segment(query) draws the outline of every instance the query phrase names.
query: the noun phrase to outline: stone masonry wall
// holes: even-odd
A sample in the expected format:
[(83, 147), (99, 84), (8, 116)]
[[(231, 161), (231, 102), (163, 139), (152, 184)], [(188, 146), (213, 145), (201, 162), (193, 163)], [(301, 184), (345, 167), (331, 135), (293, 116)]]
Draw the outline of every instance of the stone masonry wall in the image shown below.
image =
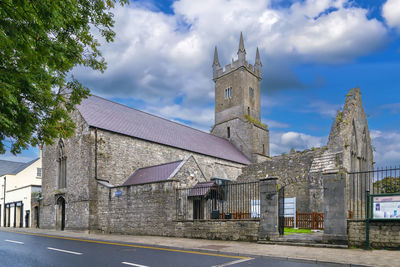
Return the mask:
[[(118, 233), (140, 235), (148, 235), (173, 236), (174, 230), (174, 226), (173, 221), (176, 216), (175, 183), (177, 182), (173, 180), (168, 181), (134, 186), (126, 186), (114, 188), (108, 188), (99, 184), (98, 189), (98, 201), (99, 229), (104, 232), (109, 233)], [(116, 196), (116, 191), (121, 192), (121, 196)]]
[(193, 221), (179, 221), (175, 222), (175, 237), (195, 238), (206, 239), (227, 240), (258, 241), (259, 221), (255, 220), (197, 220)]
[[(259, 221), (253, 220), (212, 220), (178, 221), (177, 222), (175, 188), (179, 182), (175, 180), (171, 180), (162, 182), (132, 186), (127, 186), (112, 188), (108, 188), (99, 184), (98, 194), (99, 198), (98, 210), (99, 216), (99, 230), (106, 233), (115, 233), (141, 235), (151, 235), (209, 239), (257, 241)], [(121, 196), (114, 195), (118, 191), (122, 192)]]
[(88, 127), (78, 112), (70, 114), (76, 123), (76, 134), (71, 138), (64, 140), (67, 165), (66, 188), (58, 188), (58, 140), (54, 140), (54, 145), (45, 145), (43, 149), (42, 168), (43, 175), (42, 180), (42, 198), (40, 209), (40, 228), (50, 228), (54, 229), (56, 226), (56, 201), (58, 196), (64, 196), (66, 203), (66, 220), (65, 229), (84, 230), (88, 230), (89, 224), (89, 192), (88, 177), (93, 177), (93, 167), (91, 159), (92, 147), (90, 144), (90, 132)]
[[(400, 249), (400, 221), (374, 221), (370, 223), (370, 244), (371, 248), (381, 248)], [(364, 248), (366, 244), (366, 225), (365, 221), (361, 220), (348, 220), (348, 243), (350, 248), (352, 246)]]
[(195, 153), (177, 148), (167, 146), (102, 130), (98, 130), (98, 178), (106, 180), (115, 185), (121, 185), (136, 169), (144, 167), (166, 163), (174, 161), (181, 160), (190, 155), (194, 156), (207, 180), (213, 177), (235, 179), (241, 173), (241, 169), (244, 165)]
[(319, 149), (307, 150), (286, 155), (272, 157), (261, 163), (253, 164), (243, 168), (243, 173), (238, 177), (237, 181), (240, 182), (259, 180), (266, 177), (278, 177), (280, 186), (285, 186), (285, 197), (296, 197), (297, 210), (300, 212), (323, 212), (323, 189), (321, 175), (319, 172), (314, 173), (310, 173), (310, 170), (315, 157), (320, 156), (324, 151), (324, 149), (317, 148)]

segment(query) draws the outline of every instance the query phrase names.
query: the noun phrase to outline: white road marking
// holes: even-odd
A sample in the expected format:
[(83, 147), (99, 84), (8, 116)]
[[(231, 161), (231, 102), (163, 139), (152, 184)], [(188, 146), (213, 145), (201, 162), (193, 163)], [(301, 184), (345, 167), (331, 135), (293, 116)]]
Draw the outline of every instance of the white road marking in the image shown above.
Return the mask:
[(84, 253), (82, 253), (71, 251), (60, 249), (55, 248), (47, 247), (47, 249), (61, 252), (68, 253), (76, 255), (81, 255)]
[(24, 244), (24, 242), (9, 240), (4, 240), (4, 241), (18, 244)]
[(223, 267), (232, 265), (248, 261), (253, 260), (253, 258), (248, 258), (246, 259), (242, 259), (226, 263), (218, 265), (212, 266), (215, 267)]
[(132, 266), (141, 267), (149, 267), (147, 266), (141, 265), (128, 262), (120, 262), (123, 264)]

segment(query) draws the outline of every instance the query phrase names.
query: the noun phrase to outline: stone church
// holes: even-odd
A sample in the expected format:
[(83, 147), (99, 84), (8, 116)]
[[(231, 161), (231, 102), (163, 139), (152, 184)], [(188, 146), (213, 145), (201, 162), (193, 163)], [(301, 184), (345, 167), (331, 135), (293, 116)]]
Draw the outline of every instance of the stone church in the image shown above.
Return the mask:
[(75, 136), (65, 140), (56, 140), (54, 144), (43, 147), (43, 160), (42, 199), (40, 205), (40, 224), (42, 228), (81, 230), (176, 236), (180, 232), (175, 221), (177, 200), (174, 193), (177, 188), (190, 188), (197, 184), (214, 180), (246, 181), (273, 176), (279, 177), (282, 185), (292, 185), (292, 189), (287, 191), (289, 196), (299, 194), (299, 210), (322, 210), (321, 197), (322, 187), (320, 175), (324, 169), (339, 165), (351, 169), (367, 168), (372, 165), (372, 151), (366, 118), (363, 110), (359, 88), (351, 90), (343, 110), (334, 123), (327, 147), (290, 154), (286, 156), (269, 157), (269, 129), (261, 122), (260, 83), (262, 76), (262, 65), (257, 47), (254, 65), (248, 63), (243, 38), (241, 34), (237, 53), (238, 59), (221, 68), (216, 47), (212, 66), (215, 85), (215, 123), (209, 134), (181, 124), (92, 95), (83, 101), (71, 115), (76, 124)]

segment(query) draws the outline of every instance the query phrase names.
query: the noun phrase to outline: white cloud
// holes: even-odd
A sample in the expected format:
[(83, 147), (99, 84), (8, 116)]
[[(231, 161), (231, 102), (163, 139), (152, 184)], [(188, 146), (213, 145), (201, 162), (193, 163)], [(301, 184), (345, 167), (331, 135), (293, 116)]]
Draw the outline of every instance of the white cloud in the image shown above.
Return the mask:
[(270, 141), (270, 145), (271, 155), (278, 155), (282, 153), (289, 153), (291, 149), (299, 150), (310, 149), (314, 147), (321, 147), (327, 144), (327, 137), (323, 136), (324, 137), (313, 136), (302, 133), (290, 131), (288, 132), (271, 132)]
[(395, 166), (400, 166), (400, 131), (389, 131), (385, 132), (377, 130), (371, 130), (370, 133), (371, 138), (374, 149), (374, 161), (376, 162), (375, 166), (379, 167), (392, 166), (397, 165)]
[(174, 105), (166, 106), (162, 107), (162, 108), (154, 106), (147, 109), (150, 113), (155, 114), (168, 119), (176, 121), (180, 123), (185, 122), (192, 122), (190, 123), (185, 123), (190, 126), (194, 127), (203, 131), (208, 132), (210, 131), (210, 125), (212, 125), (214, 120), (214, 110), (210, 108), (206, 109), (202, 108), (185, 108), (179, 105), (175, 104)]
[(331, 118), (335, 118), (336, 116), (337, 111), (342, 109), (342, 106), (338, 104), (331, 104), (324, 101), (318, 100), (313, 100), (308, 106), (307, 108), (302, 111), (306, 112), (310, 112), (319, 114), (325, 117)]
[(213, 83), (211, 79), (211, 63), (214, 44), (219, 46), (221, 64), (226, 64), (236, 55), (239, 33), (243, 31), (250, 64), (254, 59), (256, 46), (260, 47), (262, 58), (264, 62), (264, 78), (270, 80), (263, 85), (269, 88), (294, 87), (302, 85), (289, 66), (300, 62), (319, 62), (332, 63), (348, 61), (376, 50), (386, 42), (386, 29), (378, 20), (367, 18), (367, 10), (351, 6), (348, 1), (330, 0), (310, 0), (294, 4), (288, 8), (272, 9), (269, 0), (255, 0), (250, 3), (244, 0), (206, 0), (202, 1), (180, 0), (173, 4), (174, 14), (170, 15), (154, 11), (134, 2), (129, 5), (115, 9), (115, 30), (117, 34), (114, 43), (107, 44), (103, 42), (102, 50), (109, 67), (104, 74), (77, 68), (74, 74), (96, 93), (108, 97), (120, 97), (140, 99), (155, 104), (170, 105), (177, 96), (184, 98), (182, 105), (202, 107), (213, 101)]
[(263, 123), (266, 123), (269, 129), (270, 128), (289, 128), (290, 126), (289, 124), (280, 122), (273, 120), (267, 119), (263, 119)]
[(400, 113), (400, 103), (394, 103), (390, 104), (386, 104), (381, 106), (381, 108), (385, 110), (389, 110), (392, 114), (396, 114)]
[(390, 27), (394, 27), (400, 30), (400, 0), (388, 0), (383, 6), (382, 10), (382, 14), (385, 19), (387, 23)]

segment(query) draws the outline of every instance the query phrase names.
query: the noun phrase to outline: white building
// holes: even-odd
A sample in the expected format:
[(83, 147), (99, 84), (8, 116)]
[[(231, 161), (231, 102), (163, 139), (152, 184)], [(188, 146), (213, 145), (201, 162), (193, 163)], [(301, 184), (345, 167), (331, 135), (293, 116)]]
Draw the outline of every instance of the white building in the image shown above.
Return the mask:
[(41, 158), (38, 158), (29, 162), (25, 163), (2, 160), (0, 160), (0, 225), (3, 227), (36, 227), (39, 212), (38, 207), (32, 207), (32, 198), (35, 200), (41, 191), (42, 165)]

